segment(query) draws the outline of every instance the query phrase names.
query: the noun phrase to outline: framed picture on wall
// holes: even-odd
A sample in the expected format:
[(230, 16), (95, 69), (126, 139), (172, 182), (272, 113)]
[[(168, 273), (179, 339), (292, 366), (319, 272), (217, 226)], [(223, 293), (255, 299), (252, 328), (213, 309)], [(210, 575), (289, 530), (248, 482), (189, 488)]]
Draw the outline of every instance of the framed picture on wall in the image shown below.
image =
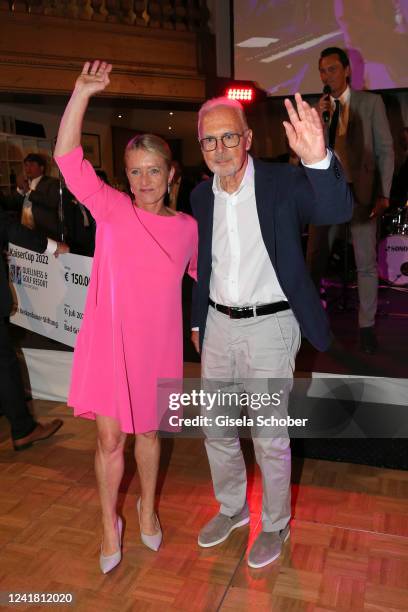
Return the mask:
[(98, 134), (82, 133), (81, 143), (84, 151), (84, 157), (96, 168), (101, 168), (101, 156), (100, 137)]

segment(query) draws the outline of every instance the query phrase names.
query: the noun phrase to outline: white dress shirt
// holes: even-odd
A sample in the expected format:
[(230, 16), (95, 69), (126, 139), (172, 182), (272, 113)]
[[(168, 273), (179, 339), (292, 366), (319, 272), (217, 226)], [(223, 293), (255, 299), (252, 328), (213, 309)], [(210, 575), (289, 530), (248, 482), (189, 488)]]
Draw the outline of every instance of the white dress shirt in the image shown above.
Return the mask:
[(220, 187), (219, 177), (215, 176), (213, 180), (214, 204), (214, 215), (212, 245), (212, 271), (210, 281), (210, 298), (217, 303), (230, 306), (247, 306), (271, 303), (286, 299), (278, 280), (262, 238), (255, 200), (254, 166), (252, 158), (248, 156), (247, 168), (238, 190), (230, 195)]
[[(253, 158), (248, 154), (248, 162), (244, 176), (238, 189), (232, 195), (221, 189), (219, 177), (215, 176), (213, 180), (214, 204), (214, 214), (212, 244), (212, 270), (210, 280), (210, 298), (217, 304), (240, 307), (267, 304), (287, 299), (281, 287), (263, 240), (256, 206), (254, 169)], [(330, 164), (331, 155), (328, 151), (325, 160), (308, 166), (317, 169), (326, 169)]]

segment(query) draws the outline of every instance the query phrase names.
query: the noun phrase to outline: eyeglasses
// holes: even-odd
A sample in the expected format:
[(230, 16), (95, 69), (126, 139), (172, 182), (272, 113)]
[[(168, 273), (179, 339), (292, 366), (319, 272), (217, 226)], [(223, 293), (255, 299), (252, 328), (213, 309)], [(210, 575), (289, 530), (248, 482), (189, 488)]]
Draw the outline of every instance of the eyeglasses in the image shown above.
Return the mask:
[(224, 147), (229, 148), (233, 148), (238, 146), (241, 138), (248, 130), (246, 130), (242, 133), (225, 133), (219, 138), (212, 136), (204, 138), (199, 141), (201, 147), (204, 152), (209, 152), (214, 151), (217, 147), (217, 142), (221, 141)]

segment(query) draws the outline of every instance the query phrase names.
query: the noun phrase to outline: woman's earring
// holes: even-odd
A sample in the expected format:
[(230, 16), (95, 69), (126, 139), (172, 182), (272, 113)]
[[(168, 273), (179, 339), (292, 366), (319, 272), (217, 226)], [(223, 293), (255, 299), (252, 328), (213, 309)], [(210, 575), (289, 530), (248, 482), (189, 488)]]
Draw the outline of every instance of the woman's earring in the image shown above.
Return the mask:
[(171, 190), (171, 185), (169, 181), (168, 186), (168, 188), (167, 189), (169, 195)]

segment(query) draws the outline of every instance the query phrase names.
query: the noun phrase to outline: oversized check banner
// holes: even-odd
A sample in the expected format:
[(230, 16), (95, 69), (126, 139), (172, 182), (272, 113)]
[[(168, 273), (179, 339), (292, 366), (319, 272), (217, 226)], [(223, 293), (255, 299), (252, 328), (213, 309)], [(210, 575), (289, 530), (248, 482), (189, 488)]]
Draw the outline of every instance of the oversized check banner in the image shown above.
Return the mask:
[(81, 325), (92, 264), (92, 258), (70, 254), (62, 255), (56, 258), (52, 255), (45, 253), (41, 254), (10, 244), (9, 251), (10, 255), (9, 262), (10, 278), (15, 290), (18, 307), (16, 314), (11, 317), (11, 322), (37, 333), (73, 347), (75, 343), (77, 334)]

